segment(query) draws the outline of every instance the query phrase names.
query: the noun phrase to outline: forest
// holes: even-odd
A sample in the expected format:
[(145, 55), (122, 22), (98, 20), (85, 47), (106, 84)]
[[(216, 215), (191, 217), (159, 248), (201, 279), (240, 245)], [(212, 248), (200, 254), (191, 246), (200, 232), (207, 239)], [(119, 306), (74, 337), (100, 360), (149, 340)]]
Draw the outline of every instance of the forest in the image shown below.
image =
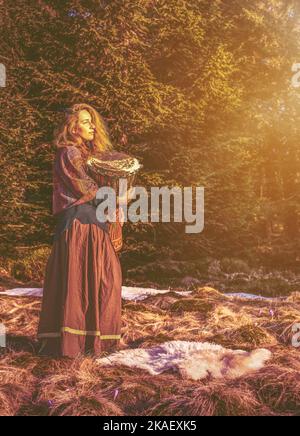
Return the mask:
[[(300, 392), (299, 337), (300, 325), (299, 223), (300, 214), (300, 2), (295, 0), (0, 0), (0, 333), (0, 416), (259, 416), (299, 416)], [(160, 187), (204, 188), (204, 226), (202, 232), (186, 233), (186, 222), (176, 222), (174, 207), (171, 222), (125, 222), (123, 228), (124, 245), (119, 255), (123, 278), (121, 293), (122, 331), (119, 353), (101, 353), (101, 360), (85, 353), (72, 360), (38, 355), (37, 333), (46, 263), (51, 252), (55, 225), (52, 206), (54, 143), (54, 130), (63, 118), (66, 109), (77, 103), (85, 103), (95, 108), (105, 121), (114, 149), (135, 156), (143, 165), (134, 184), (149, 191)], [(62, 327), (76, 338), (100, 334), (100, 330)]]
[(2, 33), (0, 44), (0, 63), (6, 67), (6, 84), (0, 90), (0, 166), (2, 175), (0, 206), (1, 225), (0, 252), (3, 263), (13, 271), (16, 277), (39, 280), (51, 245), (54, 222), (52, 215), (52, 164), (55, 148), (52, 144), (54, 128), (61, 119), (65, 108), (76, 102), (85, 102), (94, 106), (105, 119), (115, 148), (130, 153), (140, 159), (144, 167), (135, 183), (148, 189), (152, 186), (202, 186), (205, 190), (205, 224), (202, 233), (190, 234), (184, 233), (184, 223), (126, 223), (124, 230), (125, 243), (122, 258), (127, 279), (142, 274), (150, 279), (168, 269), (174, 277), (179, 266), (186, 276), (204, 277), (215, 264), (225, 273), (263, 268), (267, 271), (297, 271), (299, 264), (299, 139), (300, 90), (297, 86), (297, 65), (299, 61), (299, 2), (290, 0), (232, 0), (228, 2), (217, 0), (179, 0), (54, 1), (6, 1), (0, 1), (0, 22)]

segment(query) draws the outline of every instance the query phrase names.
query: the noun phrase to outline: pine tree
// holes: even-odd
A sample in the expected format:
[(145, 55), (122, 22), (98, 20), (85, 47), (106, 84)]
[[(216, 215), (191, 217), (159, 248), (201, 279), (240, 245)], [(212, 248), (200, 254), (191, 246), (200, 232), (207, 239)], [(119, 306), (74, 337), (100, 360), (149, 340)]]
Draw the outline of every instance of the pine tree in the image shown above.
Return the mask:
[[(197, 258), (204, 255), (219, 256), (244, 252), (249, 248), (260, 245), (266, 235), (258, 230), (267, 218), (262, 205), (273, 200), (273, 192), (266, 190), (270, 183), (278, 194), (275, 209), (282, 217), (289, 241), (297, 232), (292, 220), (297, 218), (299, 188), (297, 136), (298, 91), (290, 88), (292, 62), (297, 62), (299, 8), (295, 1), (265, 0), (226, 1), (218, 0), (169, 0), (63, 1), (3, 0), (0, 4), (0, 22), (3, 35), (0, 42), (0, 62), (6, 66), (7, 74), (6, 88), (0, 88), (0, 166), (3, 182), (0, 194), (1, 234), (0, 252), (4, 254), (14, 253), (20, 245), (50, 244), (53, 227), (51, 212), (52, 162), (55, 150), (51, 143), (54, 128), (61, 118), (63, 109), (76, 102), (87, 102), (95, 107), (107, 122), (113, 143), (117, 149), (128, 151), (142, 160), (144, 168), (136, 183), (146, 186), (205, 186), (205, 230), (200, 235), (186, 235), (181, 224), (128, 223), (124, 228), (129, 251), (146, 241), (157, 249), (157, 255)], [(274, 113), (282, 103), (286, 109), (278, 118)], [(276, 145), (269, 133), (276, 128)], [(282, 200), (288, 206), (284, 214)]]

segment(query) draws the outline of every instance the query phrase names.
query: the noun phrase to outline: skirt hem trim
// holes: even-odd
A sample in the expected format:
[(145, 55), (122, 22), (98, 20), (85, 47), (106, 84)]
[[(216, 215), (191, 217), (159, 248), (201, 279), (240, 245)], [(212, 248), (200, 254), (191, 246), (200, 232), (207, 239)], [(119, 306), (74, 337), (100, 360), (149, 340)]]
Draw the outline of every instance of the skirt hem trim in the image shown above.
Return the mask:
[(85, 336), (88, 335), (95, 336), (99, 336), (101, 340), (102, 339), (120, 339), (122, 335), (101, 335), (100, 331), (89, 331), (79, 330), (73, 329), (69, 327), (62, 327), (60, 332), (49, 332), (36, 334), (38, 338), (51, 337), (60, 337), (61, 333), (65, 332), (77, 335), (81, 335)]

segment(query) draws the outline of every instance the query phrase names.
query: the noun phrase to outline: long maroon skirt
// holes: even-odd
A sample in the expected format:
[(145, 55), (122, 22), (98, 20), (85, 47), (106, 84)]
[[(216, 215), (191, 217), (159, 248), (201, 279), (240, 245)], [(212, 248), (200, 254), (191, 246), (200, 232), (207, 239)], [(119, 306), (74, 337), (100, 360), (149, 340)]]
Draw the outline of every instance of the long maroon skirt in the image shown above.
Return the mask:
[(48, 259), (45, 272), (42, 305), (37, 335), (41, 342), (40, 354), (72, 357), (88, 352), (96, 355), (104, 351), (110, 352), (118, 349), (121, 337), (121, 303), (122, 271), (118, 255), (111, 241), (109, 234), (95, 224), (83, 224), (76, 218), (70, 227), (60, 234), (59, 239), (53, 242), (52, 250)]

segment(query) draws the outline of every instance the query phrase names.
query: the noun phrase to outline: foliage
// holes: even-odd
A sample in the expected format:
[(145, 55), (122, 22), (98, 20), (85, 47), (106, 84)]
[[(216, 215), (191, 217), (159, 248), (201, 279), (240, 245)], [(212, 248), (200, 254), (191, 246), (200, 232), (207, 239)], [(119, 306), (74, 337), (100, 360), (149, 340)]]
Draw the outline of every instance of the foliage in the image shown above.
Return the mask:
[[(219, 257), (231, 255), (242, 256), (258, 247), (294, 243), (299, 228), (299, 156), (298, 137), (299, 91), (290, 85), (292, 76), (291, 67), (298, 60), (299, 4), (292, 0), (233, 0), (229, 3), (222, 0), (119, 0), (113, 1), (3, 0), (0, 4), (0, 23), (3, 35), (0, 42), (0, 60), (7, 68), (7, 86), (0, 89), (0, 167), (3, 182), (0, 193), (0, 252), (6, 255), (15, 255), (19, 246), (51, 243), (53, 220), (51, 213), (52, 187), (51, 166), (55, 150), (51, 143), (53, 130), (62, 115), (62, 109), (76, 102), (86, 102), (97, 108), (106, 120), (115, 148), (130, 152), (142, 160), (144, 169), (136, 183), (147, 187), (163, 185), (205, 186), (205, 230), (198, 235), (185, 234), (183, 226), (176, 223), (152, 224), (154, 239), (148, 242), (159, 250), (169, 246), (172, 252), (183, 250), (186, 245), (192, 247), (191, 256), (213, 255)], [(143, 239), (145, 226), (128, 224), (125, 237)]]

